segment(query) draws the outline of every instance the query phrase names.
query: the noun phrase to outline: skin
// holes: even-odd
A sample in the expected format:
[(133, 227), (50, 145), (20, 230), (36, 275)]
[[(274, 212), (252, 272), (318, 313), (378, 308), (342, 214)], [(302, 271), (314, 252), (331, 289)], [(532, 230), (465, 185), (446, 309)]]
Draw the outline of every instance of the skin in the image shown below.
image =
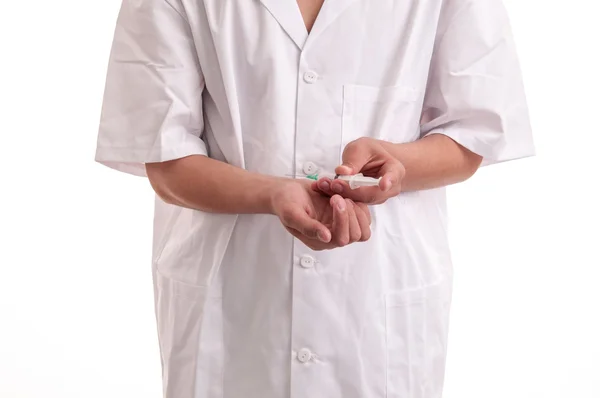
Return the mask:
[(370, 238), (370, 213), (366, 205), (335, 195), (328, 196), (313, 190), (309, 181), (272, 177), (250, 172), (201, 155), (195, 155), (171, 161), (146, 164), (146, 171), (151, 185), (160, 198), (167, 203), (211, 213), (244, 214), (269, 214), (277, 216), (288, 231), (314, 250), (327, 250), (366, 240)]
[(336, 168), (336, 173), (342, 175), (362, 173), (366, 176), (382, 178), (378, 187), (362, 187), (352, 191), (346, 182), (338, 180), (322, 179), (312, 185), (313, 189), (327, 195), (339, 194), (343, 197), (371, 205), (380, 204), (402, 192), (432, 189), (465, 181), (473, 175), (481, 165), (482, 157), (466, 149), (448, 137), (440, 134), (433, 134), (417, 141), (403, 144), (395, 144), (368, 138), (362, 138), (348, 144), (342, 155), (343, 164)]
[[(349, 199), (344, 199), (337, 195), (328, 197), (312, 190), (310, 181), (301, 181), (293, 185), (286, 185), (285, 189), (276, 190), (272, 199), (273, 214), (278, 215), (282, 223), (290, 233), (314, 250), (324, 250), (347, 245), (351, 243), (369, 240), (371, 233), (370, 229), (371, 217), (366, 204), (356, 203)], [(303, 218), (307, 220), (308, 228), (304, 227), (297, 221)], [(314, 220), (309, 223), (308, 218)]]
[(304, 21), (307, 31), (310, 32), (312, 28), (323, 3), (323, 0), (297, 0), (298, 5), (299, 9)]
[[(322, 180), (313, 184), (307, 181), (273, 177), (250, 172), (204, 156), (196, 155), (166, 162), (146, 164), (146, 169), (151, 185), (162, 200), (168, 203), (205, 212), (235, 214), (269, 214), (277, 216), (288, 231), (314, 250), (327, 250), (366, 240), (371, 236), (370, 225), (371, 219), (367, 204), (379, 204), (401, 192), (403, 187), (412, 190), (433, 188), (465, 180), (475, 173), (481, 162), (481, 157), (470, 152), (446, 136), (433, 135), (413, 143), (397, 144), (366, 138), (352, 142), (346, 148), (343, 155), (343, 163), (336, 172), (351, 173), (359, 171), (382, 179), (379, 187), (365, 187), (351, 191), (344, 182)], [(336, 194), (333, 190), (338, 183), (342, 183), (342, 195)], [(328, 191), (318, 188), (323, 182), (328, 182)]]

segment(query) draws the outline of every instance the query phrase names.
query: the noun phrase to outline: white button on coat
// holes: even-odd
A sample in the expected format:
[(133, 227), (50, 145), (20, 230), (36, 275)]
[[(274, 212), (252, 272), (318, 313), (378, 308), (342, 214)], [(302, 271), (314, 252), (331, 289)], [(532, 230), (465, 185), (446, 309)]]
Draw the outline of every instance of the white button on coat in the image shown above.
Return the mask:
[(311, 175), (315, 173), (318, 173), (320, 169), (315, 163), (311, 162), (306, 162), (303, 166), (303, 172), (307, 175)]
[(305, 268), (313, 268), (315, 264), (315, 259), (312, 257), (308, 255), (305, 255), (300, 258), (300, 265)]
[(305, 82), (310, 84), (314, 83), (318, 80), (318, 76), (319, 77), (317, 73), (313, 71), (309, 71), (304, 74), (304, 80)]
[(297, 355), (297, 359), (302, 363), (306, 363), (307, 362), (312, 358), (312, 354), (311, 351), (305, 348), (304, 348), (300, 350)]
[[(391, 1), (349, 0), (325, 1), (309, 36), (293, 0), (224, 1), (220, 0), (123, 0), (109, 62), (96, 156), (97, 161), (117, 170), (145, 177), (145, 163), (166, 161), (201, 154), (256, 173), (283, 177), (298, 160), (305, 173), (334, 170), (346, 143), (365, 136), (395, 142), (411, 142), (431, 134), (443, 134), (483, 157), (485, 166), (534, 154), (526, 102), (514, 45), (501, 0), (413, 0)], [(306, 254), (309, 248), (289, 234), (274, 216), (261, 214), (211, 214), (167, 204), (158, 198), (155, 203), (153, 276), (165, 398), (224, 398), (357, 397), (357, 391), (369, 392), (369, 398), (400, 397), (436, 398), (442, 396), (452, 273), (445, 208), (446, 189), (431, 189), (371, 207), (378, 227), (369, 241), (319, 253), (319, 261), (327, 265), (317, 274), (295, 266), (295, 253)], [(289, 366), (290, 347), (309, 347), (322, 357), (318, 367)]]

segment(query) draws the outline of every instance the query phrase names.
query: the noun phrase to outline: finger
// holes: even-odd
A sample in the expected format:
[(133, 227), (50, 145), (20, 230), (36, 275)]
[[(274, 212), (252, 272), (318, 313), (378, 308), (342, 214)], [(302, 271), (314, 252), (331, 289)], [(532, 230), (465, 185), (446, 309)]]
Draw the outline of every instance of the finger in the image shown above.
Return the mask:
[(349, 242), (349, 222), (346, 201), (338, 195), (334, 195), (330, 200), (331, 205), (333, 208), (333, 220), (332, 241), (339, 246), (346, 246)]
[(327, 227), (318, 221), (310, 217), (303, 209), (296, 207), (287, 212), (282, 220), (285, 226), (295, 230), (307, 237), (307, 238), (316, 239), (326, 243), (330, 242), (332, 237), (331, 233)]
[(399, 188), (401, 181), (405, 174), (405, 169), (401, 162), (394, 159), (389, 159), (391, 160), (387, 161), (381, 166), (379, 174), (381, 178), (379, 185), (380, 189), (385, 192), (389, 191), (394, 188)]
[(312, 250), (317, 251), (328, 250), (334, 248), (333, 243), (324, 243), (317, 239), (312, 239), (305, 236), (301, 233), (291, 228), (286, 227), (287, 231), (303, 243)]
[(331, 184), (331, 189), (333, 193), (352, 200), (355, 202), (368, 203), (374, 203), (381, 199), (382, 193), (381, 189), (378, 187), (363, 187), (356, 189), (351, 189), (347, 183), (338, 180), (334, 180)]
[(342, 156), (342, 165), (338, 166), (335, 171), (338, 174), (345, 175), (358, 174), (369, 161), (371, 157), (371, 151), (369, 145), (367, 145), (367, 141), (363, 139), (359, 139), (349, 143), (344, 149)]
[(371, 214), (369, 206), (363, 203), (356, 203), (355, 201), (355, 205), (362, 211), (366, 218), (369, 226), (373, 223), (372, 222)]
[(348, 214), (349, 224), (349, 243), (358, 242), (361, 238), (362, 234), (360, 225), (357, 217), (357, 213), (355, 209), (362, 212), (360, 209), (356, 208), (354, 202), (349, 199), (345, 199)]
[(371, 219), (370, 212), (367, 206), (363, 204), (355, 203), (355, 211), (357, 219), (361, 232), (361, 236), (360, 241), (367, 241), (371, 236), (371, 227), (370, 229)]
[(334, 194), (331, 189), (331, 180), (328, 178), (320, 178), (315, 184), (317, 191), (318, 192), (322, 193), (328, 196), (332, 196)]

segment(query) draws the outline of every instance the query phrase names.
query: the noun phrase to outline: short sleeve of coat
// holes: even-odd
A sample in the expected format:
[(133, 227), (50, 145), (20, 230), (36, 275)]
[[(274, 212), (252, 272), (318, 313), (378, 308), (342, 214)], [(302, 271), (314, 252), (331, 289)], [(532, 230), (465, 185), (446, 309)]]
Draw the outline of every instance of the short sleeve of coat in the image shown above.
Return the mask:
[(199, 65), (189, 26), (182, 8), (175, 0), (123, 0), (117, 22), (109, 61), (95, 160), (114, 169), (145, 177), (145, 163), (167, 161), (196, 154), (207, 155), (207, 149), (202, 139), (203, 123), (202, 100), (204, 81)]
[(421, 136), (438, 133), (448, 136), (461, 145), (483, 157), (482, 166), (535, 155), (526, 99), (517, 55), (507, 14), (501, 0), (446, 0), (439, 24), (424, 103), (421, 130)]

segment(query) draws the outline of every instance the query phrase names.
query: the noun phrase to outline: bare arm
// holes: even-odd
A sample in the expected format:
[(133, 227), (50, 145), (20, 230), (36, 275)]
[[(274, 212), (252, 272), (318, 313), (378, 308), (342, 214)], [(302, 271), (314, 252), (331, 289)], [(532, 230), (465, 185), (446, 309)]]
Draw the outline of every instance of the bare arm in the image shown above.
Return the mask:
[(447, 136), (440, 134), (433, 134), (413, 142), (401, 144), (383, 143), (385, 149), (403, 164), (405, 170), (405, 174), (402, 180), (402, 191), (413, 191), (430, 189), (462, 182), (471, 177), (478, 169), (482, 161), (482, 157), (466, 149)]
[(359, 173), (382, 178), (379, 187), (368, 187), (352, 190), (344, 181), (323, 179), (314, 184), (312, 188), (328, 195), (338, 194), (355, 201), (370, 204), (380, 204), (402, 192), (431, 189), (464, 181), (473, 175), (482, 163), (482, 157), (463, 147), (447, 136), (439, 134), (432, 134), (414, 142), (400, 144), (368, 138), (362, 138), (347, 144), (343, 154), (343, 164), (336, 169), (336, 173), (345, 175)]
[(255, 213), (273, 213), (271, 199), (271, 193), (280, 181), (275, 177), (265, 176), (247, 171), (202, 155), (194, 155), (183, 158), (166, 162), (146, 164), (147, 175), (153, 188), (161, 199), (168, 203), (188, 208), (214, 213), (242, 214)]
[(194, 155), (166, 162), (146, 164), (146, 171), (152, 186), (161, 199), (168, 203), (205, 212), (235, 214), (272, 214), (277, 216), (290, 233), (314, 250), (331, 249), (359, 241), (367, 240), (370, 236), (370, 217), (368, 209), (339, 197), (327, 198), (313, 192), (307, 182), (267, 176), (253, 173), (201, 155)]

